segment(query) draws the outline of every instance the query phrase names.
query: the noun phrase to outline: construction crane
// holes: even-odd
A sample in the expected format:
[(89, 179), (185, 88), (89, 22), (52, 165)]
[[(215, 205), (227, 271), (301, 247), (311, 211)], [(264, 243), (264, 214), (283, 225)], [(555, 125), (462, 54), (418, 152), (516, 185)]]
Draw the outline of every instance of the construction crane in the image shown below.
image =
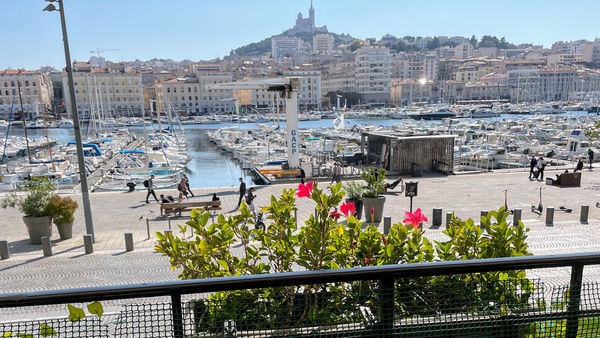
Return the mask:
[(103, 52), (119, 51), (122, 49), (99, 49), (98, 47), (98, 49), (90, 51), (91, 54), (97, 53), (97, 57), (100, 57), (100, 53)]

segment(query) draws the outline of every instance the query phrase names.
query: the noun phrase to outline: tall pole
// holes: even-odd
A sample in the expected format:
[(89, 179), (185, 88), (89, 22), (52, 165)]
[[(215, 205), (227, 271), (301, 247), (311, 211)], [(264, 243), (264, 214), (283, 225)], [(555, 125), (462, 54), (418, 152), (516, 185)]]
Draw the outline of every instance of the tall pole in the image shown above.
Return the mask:
[(80, 129), (75, 93), (71, 62), (66, 25), (63, 2), (63, 0), (58, 0), (60, 8), (58, 9), (60, 14), (64, 47), (67, 75), (68, 77), (69, 93), (71, 104), (73, 123), (77, 153), (80, 181), (84, 211), (86, 228), (86, 232), (92, 236), (92, 241), (95, 242), (95, 240), (89, 195), (87, 178)]
[(18, 91), (21, 110), (21, 112), (23, 123), (24, 136), (26, 141), (27, 153), (29, 161), (30, 164), (31, 162), (31, 157), (29, 144), (26, 121), (25, 112), (23, 106), (22, 94), (21, 92), (20, 81), (21, 80), (17, 79), (17, 85)]

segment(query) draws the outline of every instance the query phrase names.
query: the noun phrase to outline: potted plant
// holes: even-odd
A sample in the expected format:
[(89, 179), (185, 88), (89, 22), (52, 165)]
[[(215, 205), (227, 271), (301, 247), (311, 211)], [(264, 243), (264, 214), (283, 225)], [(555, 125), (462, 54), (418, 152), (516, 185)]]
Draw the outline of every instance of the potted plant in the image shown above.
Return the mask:
[(367, 167), (362, 170), (361, 179), (365, 180), (366, 186), (364, 187), (363, 198), (363, 204), (366, 221), (370, 223), (377, 223), (381, 222), (385, 200), (385, 197), (379, 194), (384, 190), (385, 185), (386, 173), (386, 169), (377, 169), (374, 167)]
[(362, 201), (364, 189), (364, 186), (355, 181), (349, 181), (342, 185), (347, 197), (345, 201), (347, 203), (353, 203), (355, 207), (356, 211), (356, 215), (355, 215), (357, 219), (361, 219), (362, 215), (363, 201)]
[(49, 211), (53, 218), (53, 221), (57, 228), (61, 239), (68, 239), (72, 238), (72, 230), (74, 218), (74, 213), (78, 207), (78, 205), (72, 198), (68, 197), (62, 197), (56, 194), (50, 199), (49, 206)]
[(16, 207), (23, 213), (23, 220), (29, 233), (30, 239), (32, 244), (41, 244), (41, 238), (45, 236), (51, 237), (52, 233), (51, 219), (51, 215), (49, 211), (49, 202), (52, 197), (55, 187), (54, 183), (46, 179), (27, 181), (22, 188), (26, 192), (25, 196), (19, 195), (13, 192), (9, 194), (6, 198), (2, 200), (1, 208)]

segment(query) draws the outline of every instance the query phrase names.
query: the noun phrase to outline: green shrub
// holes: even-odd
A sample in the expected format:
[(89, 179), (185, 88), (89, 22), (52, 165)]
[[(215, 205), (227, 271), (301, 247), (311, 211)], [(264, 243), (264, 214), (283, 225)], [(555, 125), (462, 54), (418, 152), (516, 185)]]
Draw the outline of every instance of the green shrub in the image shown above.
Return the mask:
[(362, 169), (361, 178), (366, 182), (365, 190), (362, 196), (369, 198), (377, 198), (384, 189), (385, 188), (386, 170), (382, 168), (378, 169), (374, 167), (367, 167)]
[(26, 192), (26, 196), (22, 196), (12, 192), (5, 198), (2, 201), (0, 205), (3, 208), (13, 208), (17, 207), (22, 214), (26, 217), (37, 217), (50, 216), (49, 208), (49, 203), (56, 185), (51, 181), (47, 179), (39, 179), (25, 182), (22, 189)]

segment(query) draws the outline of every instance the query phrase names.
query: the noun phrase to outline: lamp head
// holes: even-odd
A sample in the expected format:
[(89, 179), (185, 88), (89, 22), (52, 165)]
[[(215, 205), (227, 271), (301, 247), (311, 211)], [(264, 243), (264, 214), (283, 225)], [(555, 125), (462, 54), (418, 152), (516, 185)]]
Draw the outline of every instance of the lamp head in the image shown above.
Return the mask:
[(53, 11), (57, 11), (57, 8), (53, 5), (55, 4), (50, 4), (46, 6), (43, 10), (44, 11), (52, 12)]

